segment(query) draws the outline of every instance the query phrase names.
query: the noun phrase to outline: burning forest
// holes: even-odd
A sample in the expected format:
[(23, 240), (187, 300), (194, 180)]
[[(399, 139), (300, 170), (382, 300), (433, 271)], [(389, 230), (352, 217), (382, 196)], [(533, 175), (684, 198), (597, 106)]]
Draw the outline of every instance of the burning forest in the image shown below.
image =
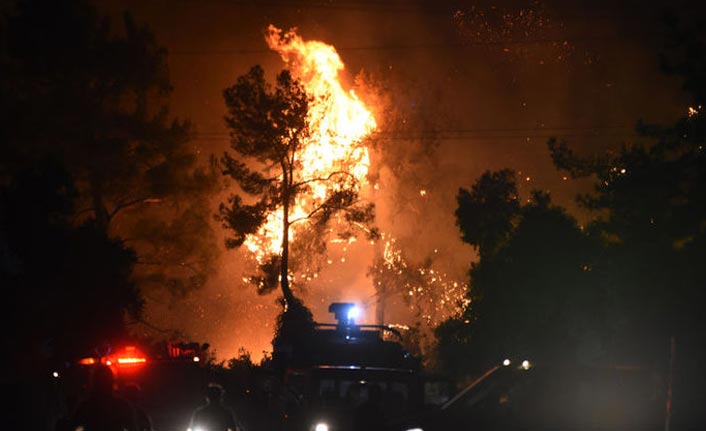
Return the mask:
[[(300, 124), (290, 126), (285, 119), (272, 121), (282, 123), (285, 134), (279, 140), (287, 149), (283, 158), (253, 151), (252, 139), (268, 139), (259, 130), (243, 133), (252, 114), (245, 105), (255, 103), (248, 95), (252, 89), (240, 81), (226, 92), (231, 115), (227, 120), (232, 129), (231, 140), (240, 160), (227, 154), (223, 160), (226, 173), (238, 181), (243, 190), (257, 201), (246, 205), (240, 196), (229, 199), (229, 206), (221, 206), (221, 219), (225, 227), (236, 232), (238, 239), (234, 246), (243, 246), (258, 269), (258, 274), (243, 278), (244, 283), (254, 284), (260, 293), (267, 293), (282, 285), (282, 294), (291, 300), (309, 289), (333, 290), (365, 306), (367, 322), (417, 328), (428, 340), (433, 338), (431, 330), (442, 321), (459, 315), (467, 305), (466, 284), (460, 280), (447, 281), (448, 276), (434, 267), (431, 259), (415, 265), (407, 262), (392, 233), (379, 230), (374, 211), (379, 202), (375, 192), (381, 188), (371, 173), (380, 171), (382, 157), (370, 154), (385, 150), (375, 145), (377, 124), (373, 108), (366, 106), (353, 89), (345, 90), (342, 83), (344, 64), (333, 46), (317, 41), (305, 41), (293, 30), (285, 32), (270, 25), (265, 36), (268, 46), (281, 56), (285, 70), (299, 84), (308, 101)], [(372, 257), (370, 261), (353, 270), (352, 278), (362, 279), (370, 274), (367, 283), (350, 284), (342, 289), (326, 285), (335, 284), (328, 275), (334, 262), (329, 252), (339, 254), (338, 263), (345, 263), (352, 253)], [(296, 106), (275, 102), (277, 96), (290, 90), (280, 85), (271, 93), (272, 101), (266, 106), (288, 106), (280, 109), (295, 111)], [(249, 217), (259, 222), (252, 226), (243, 226), (243, 219)], [(267, 118), (276, 118), (277, 114), (265, 111), (254, 114)], [(305, 303), (316, 301), (318, 293), (305, 295)], [(276, 192), (261, 192), (275, 183)], [(291, 195), (288, 203), (281, 195)], [(394, 316), (391, 323), (383, 320)], [(260, 91), (268, 92), (265, 86)]]
[[(662, 2), (656, 7), (629, 2), (471, 1), (247, 1), (117, 2), (113, 0), (13, 0), (0, 8), (0, 141), (0, 283), (8, 300), (4, 381), (27, 393), (16, 399), (66, 397), (46, 408), (64, 409), (81, 398), (86, 374), (107, 366), (118, 388), (128, 380), (184, 384), (155, 410), (161, 427), (186, 427), (186, 412), (208, 374), (257, 416), (249, 424), (281, 418), (261, 403), (265, 389), (295, 394), (294, 375), (322, 385), (318, 394), (301, 393), (294, 406), (360, 383), (363, 398), (376, 395), (370, 383), (379, 379), (392, 397), (391, 369), (430, 379), (425, 387), (405, 387), (454, 406), (475, 395), (473, 387), (462, 388), (475, 377), (522, 379), (564, 363), (562, 382), (602, 394), (559, 410), (586, 423), (618, 421), (645, 428), (686, 429), (703, 423), (704, 382), (698, 376), (705, 336), (703, 312), (705, 238), (706, 40), (699, 2)], [(429, 405), (398, 414), (411, 429), (476, 428), (490, 410), (458, 418), (416, 415)], [(530, 389), (518, 403), (541, 403), (525, 409), (553, 418), (541, 408), (569, 401), (546, 398), (542, 389)], [(167, 364), (185, 371), (177, 377), (161, 375)], [(325, 431), (331, 424), (325, 422), (298, 425)], [(298, 335), (285, 331), (296, 316)], [(45, 412), (52, 421), (69, 412)], [(454, 397), (441, 386), (459, 390)]]

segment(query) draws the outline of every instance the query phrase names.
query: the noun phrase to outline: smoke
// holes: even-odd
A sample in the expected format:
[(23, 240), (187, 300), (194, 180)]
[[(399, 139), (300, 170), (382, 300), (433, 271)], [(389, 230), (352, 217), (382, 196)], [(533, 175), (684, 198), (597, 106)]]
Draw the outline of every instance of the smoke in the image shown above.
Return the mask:
[[(152, 24), (159, 40), (168, 46), (174, 87), (173, 107), (178, 115), (193, 119), (200, 134), (195, 142), (204, 154), (219, 154), (228, 148), (228, 137), (222, 121), (224, 109), (221, 91), (252, 66), (260, 63), (272, 76), (283, 67), (279, 57), (265, 46), (263, 32), (270, 23), (282, 28), (297, 27), (304, 39), (322, 40), (336, 47), (346, 67), (342, 81), (374, 110), (379, 133), (371, 138), (371, 178), (379, 228), (392, 237), (409, 262), (422, 263), (428, 259), (450, 279), (467, 282), (467, 270), (475, 255), (470, 247), (462, 243), (454, 218), (458, 187), (468, 188), (485, 170), (509, 168), (517, 170), (521, 195), (526, 196), (532, 188), (550, 191), (554, 200), (584, 218), (575, 205), (572, 197), (586, 185), (565, 179), (553, 167), (545, 146), (549, 136), (563, 137), (582, 154), (598, 153), (635, 139), (633, 127), (637, 119), (667, 123), (682, 113), (687, 105), (677, 82), (661, 74), (651, 32), (655, 25), (653, 17), (624, 6), (531, 3), (527, 2), (477, 3), (410, 2), (322, 7), (312, 4), (252, 6), (238, 2), (177, 2), (167, 13), (153, 5), (136, 2), (129, 6), (141, 20)], [(248, 270), (241, 250), (223, 250), (215, 273), (206, 286), (179, 299), (166, 294), (148, 298), (148, 319), (157, 326), (175, 329), (188, 338), (211, 343), (222, 360), (234, 356), (242, 345), (256, 357), (270, 348), (274, 318), (279, 310), (275, 296), (257, 296), (255, 289), (242, 282), (242, 274)], [(375, 323), (375, 289), (367, 271), (383, 248), (361, 241), (331, 245), (324, 271), (300, 293), (318, 321), (331, 321), (327, 308), (331, 301), (353, 301), (366, 306), (362, 322)], [(410, 324), (409, 305), (401, 298), (386, 316), (394, 323)], [(215, 214), (218, 199), (211, 200)]]

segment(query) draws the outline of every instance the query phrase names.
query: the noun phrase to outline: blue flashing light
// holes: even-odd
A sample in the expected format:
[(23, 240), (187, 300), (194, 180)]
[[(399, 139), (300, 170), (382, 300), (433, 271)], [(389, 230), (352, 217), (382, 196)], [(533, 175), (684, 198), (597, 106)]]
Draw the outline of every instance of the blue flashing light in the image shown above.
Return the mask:
[(360, 309), (356, 306), (353, 306), (348, 310), (347, 315), (348, 319), (350, 323), (354, 323), (355, 319), (359, 317), (360, 313)]

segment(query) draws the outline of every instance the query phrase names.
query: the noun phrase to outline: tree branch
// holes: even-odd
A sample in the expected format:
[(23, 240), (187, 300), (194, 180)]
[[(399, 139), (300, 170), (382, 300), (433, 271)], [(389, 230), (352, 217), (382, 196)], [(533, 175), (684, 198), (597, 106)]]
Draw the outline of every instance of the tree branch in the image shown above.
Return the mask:
[(108, 216), (109, 221), (120, 211), (131, 206), (143, 203), (160, 203), (162, 200), (158, 198), (143, 197), (118, 204), (115, 207), (112, 212)]
[(325, 205), (320, 205), (305, 216), (290, 220), (290, 226), (296, 223), (303, 221), (308, 220), (316, 213), (322, 210), (328, 206)]
[(324, 204), (320, 205), (314, 209), (305, 216), (296, 219), (290, 220), (290, 225), (292, 224), (310, 219), (313, 215), (325, 209), (337, 209), (335, 210), (346, 212), (350, 214), (353, 213), (349, 208), (363, 201), (362, 199), (358, 199), (350, 204), (351, 205), (342, 206), (328, 205)]
[(304, 185), (314, 182), (319, 182), (330, 181), (333, 176), (338, 175), (344, 175), (349, 177), (358, 182), (357, 178), (353, 174), (349, 172), (343, 171), (336, 171), (331, 173), (326, 177), (320, 177), (312, 178), (295, 184), (292, 186), (297, 188)]

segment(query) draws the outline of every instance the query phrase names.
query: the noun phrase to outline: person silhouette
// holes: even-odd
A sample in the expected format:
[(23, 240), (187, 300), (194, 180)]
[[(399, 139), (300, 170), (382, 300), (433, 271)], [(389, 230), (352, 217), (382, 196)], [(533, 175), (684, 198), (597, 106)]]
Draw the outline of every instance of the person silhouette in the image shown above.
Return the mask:
[(99, 364), (92, 369), (87, 396), (81, 401), (67, 422), (71, 430), (80, 429), (87, 431), (138, 431), (138, 425), (135, 410), (130, 402), (117, 394), (114, 389), (114, 376), (112, 370), (107, 365)]
[(384, 412), (381, 404), (382, 400), (382, 389), (377, 384), (373, 384), (368, 387), (368, 398), (355, 409), (353, 419), (353, 427), (354, 431), (372, 431), (383, 430), (385, 427)]
[(199, 430), (218, 431), (236, 431), (240, 429), (236, 425), (234, 413), (223, 404), (224, 391), (223, 387), (215, 383), (210, 383), (207, 388), (206, 395), (206, 404), (196, 408), (192, 415), (189, 427), (189, 430), (195, 431)]
[(137, 423), (139, 431), (152, 431), (152, 423), (150, 418), (146, 411), (141, 408), (141, 393), (142, 391), (139, 385), (135, 383), (129, 383), (123, 387), (122, 391), (126, 399), (131, 402), (135, 411)]

